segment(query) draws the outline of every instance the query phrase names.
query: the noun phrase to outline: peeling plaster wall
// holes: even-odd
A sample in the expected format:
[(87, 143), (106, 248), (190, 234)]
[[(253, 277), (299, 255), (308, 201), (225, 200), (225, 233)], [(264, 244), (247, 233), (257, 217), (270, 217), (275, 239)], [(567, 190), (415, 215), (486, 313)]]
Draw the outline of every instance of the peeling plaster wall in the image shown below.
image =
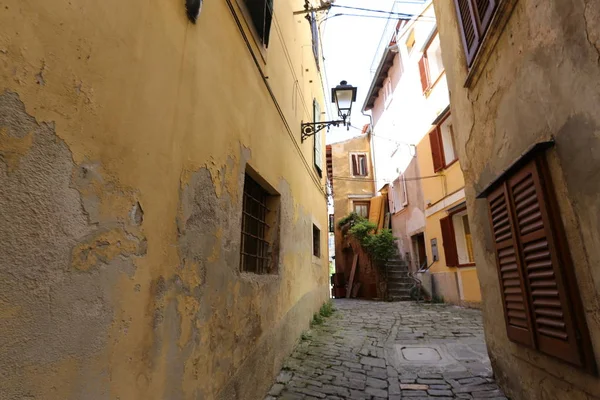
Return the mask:
[[(302, 5), (292, 1), (276, 3), (277, 28), (272, 29), (267, 63), (258, 57), (278, 104), (278, 110), (248, 50), (227, 2), (205, 2), (197, 26), (187, 22), (184, 2), (87, 2), (6, 0), (0, 8), (0, 285), (0, 398), (57, 400), (134, 399), (262, 399), (285, 358), (317, 309), (328, 297), (328, 267), (326, 257), (315, 259), (312, 254), (312, 224), (328, 226), (324, 181), (314, 173), (312, 140), (300, 143), (300, 121), (312, 119), (312, 109), (301, 99), (324, 98), (310, 48), (310, 27), (302, 17), (290, 17)], [(248, 165), (280, 193), (280, 232), (278, 266), (276, 275), (261, 276), (239, 273), (240, 227), (244, 173)], [(252, 35), (235, 1), (232, 6), (250, 40)], [(327, 242), (323, 235), (321, 254), (327, 254)]]
[(580, 292), (597, 362), (600, 361), (600, 246), (600, 200), (598, 192), (598, 179), (600, 175), (600, 116), (598, 109), (600, 96), (600, 3), (592, 0), (518, 1), (489, 58), (484, 63), (480, 77), (465, 89), (467, 70), (453, 1), (434, 0), (451, 98), (457, 145), (466, 184), (466, 193), (478, 273), (482, 289), (485, 330), (489, 352), (499, 381), (512, 399), (596, 399), (600, 391), (600, 379), (594, 377), (555, 359), (510, 342), (507, 338), (486, 201), (474, 199), (476, 194), (533, 143), (546, 140), (553, 136), (556, 140), (555, 148), (546, 152)]

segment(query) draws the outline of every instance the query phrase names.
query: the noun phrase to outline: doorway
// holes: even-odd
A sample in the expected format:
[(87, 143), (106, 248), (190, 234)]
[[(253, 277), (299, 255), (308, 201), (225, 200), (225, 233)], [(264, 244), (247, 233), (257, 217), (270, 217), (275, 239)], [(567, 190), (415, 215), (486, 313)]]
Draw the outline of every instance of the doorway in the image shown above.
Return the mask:
[(424, 233), (420, 233), (411, 237), (412, 241), (413, 251), (415, 256), (414, 258), (415, 262), (413, 266), (414, 270), (416, 271), (423, 267), (427, 267), (427, 260), (425, 242)]

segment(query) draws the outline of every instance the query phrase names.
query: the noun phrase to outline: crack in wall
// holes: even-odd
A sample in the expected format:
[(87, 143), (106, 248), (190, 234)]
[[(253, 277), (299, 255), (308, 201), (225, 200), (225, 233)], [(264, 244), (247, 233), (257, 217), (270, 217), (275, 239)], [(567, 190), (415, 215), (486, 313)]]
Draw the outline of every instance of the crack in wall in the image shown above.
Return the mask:
[[(590, 31), (591, 25), (587, 18), (595, 19), (588, 16), (588, 12), (590, 7), (591, 0), (586, 0), (584, 8), (583, 15), (585, 23), (585, 28), (586, 38), (589, 44), (593, 47), (597, 54), (597, 58), (596, 62), (600, 64), (600, 38), (597, 39), (595, 44), (592, 40)], [(596, 23), (593, 27), (597, 27)], [(595, 20), (598, 21), (597, 17)]]

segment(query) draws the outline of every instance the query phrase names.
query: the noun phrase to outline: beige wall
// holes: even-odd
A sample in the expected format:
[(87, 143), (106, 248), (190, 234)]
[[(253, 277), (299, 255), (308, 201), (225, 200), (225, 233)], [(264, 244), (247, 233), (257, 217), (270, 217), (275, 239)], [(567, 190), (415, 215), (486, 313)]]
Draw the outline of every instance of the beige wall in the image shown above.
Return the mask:
[(456, 122), (458, 152), (466, 183), (466, 193), (478, 273), (482, 286), (484, 319), (487, 344), (497, 377), (509, 397), (519, 400), (580, 399), (596, 398), (600, 392), (600, 379), (556, 359), (509, 341), (506, 332), (500, 289), (486, 201), (474, 199), (476, 195), (532, 144), (554, 137), (557, 145), (546, 154), (573, 262), (579, 293), (583, 302), (596, 360), (600, 362), (600, 245), (600, 205), (597, 182), (600, 175), (600, 160), (596, 151), (600, 146), (600, 115), (597, 107), (600, 101), (600, 26), (597, 22), (600, 17), (600, 2), (577, 0), (567, 1), (549, 0), (509, 1), (499, 2), (508, 6), (515, 4), (514, 10), (504, 9), (499, 15), (507, 17), (507, 24), (489, 32), (486, 48), (490, 53), (473, 68), (475, 76), (466, 89), (467, 70), (453, 1), (434, 0), (449, 85), (452, 96), (452, 112)]
[[(342, 251), (342, 234), (337, 225), (338, 221), (353, 211), (353, 201), (364, 201), (368, 202), (375, 194), (373, 167), (371, 161), (370, 139), (368, 135), (362, 135), (342, 142), (331, 144), (332, 154), (334, 211), (336, 258), (336, 270), (341, 271), (345, 270), (344, 259), (345, 259)], [(365, 177), (353, 177), (351, 166), (351, 153), (366, 153), (368, 162), (368, 175)]]
[[(324, 100), (311, 50), (310, 28), (303, 17), (291, 14), (302, 7), (302, 1), (277, 1), (269, 48), (261, 55), (235, 0), (206, 1), (196, 26), (185, 17), (185, 2), (108, 1), (90, 2), (5, 0), (0, 13), (0, 217), (0, 337), (7, 346), (0, 346), (2, 398), (87, 399), (261, 399), (312, 314), (328, 298), (328, 259), (312, 257), (312, 223), (321, 226), (321, 254), (327, 254), (327, 215), (324, 182), (313, 169), (313, 139), (300, 144), (300, 121), (312, 120), (312, 99)], [(260, 276), (239, 273), (240, 225), (245, 166), (250, 166), (280, 194), (280, 231), (278, 275)], [(242, 37), (248, 36), (257, 64)]]

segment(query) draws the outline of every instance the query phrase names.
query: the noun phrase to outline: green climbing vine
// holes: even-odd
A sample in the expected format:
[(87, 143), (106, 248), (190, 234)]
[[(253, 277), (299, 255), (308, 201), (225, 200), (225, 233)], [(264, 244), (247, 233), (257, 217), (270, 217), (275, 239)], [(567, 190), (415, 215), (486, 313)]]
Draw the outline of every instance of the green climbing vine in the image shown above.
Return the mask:
[(341, 227), (349, 225), (348, 233), (358, 240), (361, 245), (370, 256), (378, 263), (384, 262), (390, 258), (395, 254), (396, 248), (393, 235), (391, 229), (383, 229), (376, 233), (377, 225), (360, 216), (355, 213), (352, 213), (341, 219), (338, 224)]

